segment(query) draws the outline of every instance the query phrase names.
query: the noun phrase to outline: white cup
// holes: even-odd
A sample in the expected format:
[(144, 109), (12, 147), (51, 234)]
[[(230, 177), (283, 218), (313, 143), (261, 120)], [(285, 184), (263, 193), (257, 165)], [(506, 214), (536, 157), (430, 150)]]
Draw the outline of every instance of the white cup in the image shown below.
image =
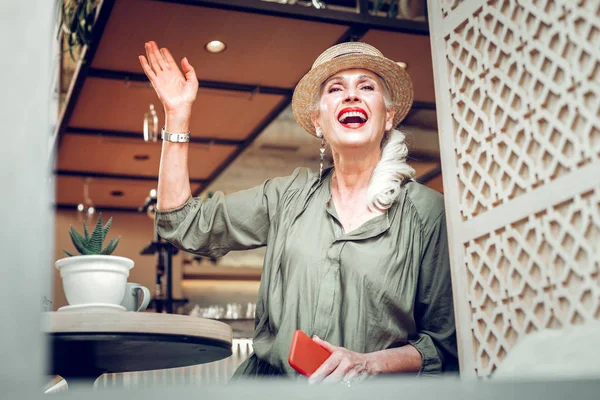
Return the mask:
[(125, 307), (127, 311), (132, 311), (139, 312), (144, 311), (147, 307), (150, 301), (150, 294), (149, 289), (143, 286), (136, 283), (127, 282), (126, 285), (125, 294), (123, 299), (121, 305)]

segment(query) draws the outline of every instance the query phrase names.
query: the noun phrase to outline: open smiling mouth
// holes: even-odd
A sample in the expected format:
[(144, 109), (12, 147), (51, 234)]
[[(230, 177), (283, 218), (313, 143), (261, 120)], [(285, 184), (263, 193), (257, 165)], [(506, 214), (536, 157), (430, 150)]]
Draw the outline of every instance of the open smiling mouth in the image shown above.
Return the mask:
[(345, 127), (354, 129), (362, 127), (367, 121), (368, 117), (366, 113), (363, 109), (356, 107), (343, 108), (338, 115), (338, 121)]

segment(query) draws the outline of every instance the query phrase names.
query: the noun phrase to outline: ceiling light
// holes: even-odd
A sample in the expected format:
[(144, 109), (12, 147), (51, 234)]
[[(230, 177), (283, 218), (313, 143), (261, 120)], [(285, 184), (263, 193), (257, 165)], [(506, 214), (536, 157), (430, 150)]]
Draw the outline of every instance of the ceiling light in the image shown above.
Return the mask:
[(145, 161), (149, 160), (150, 156), (146, 154), (137, 154), (133, 156), (133, 157), (135, 161)]
[(213, 41), (208, 42), (205, 46), (206, 51), (213, 54), (220, 53), (226, 50), (227, 47), (225, 43), (221, 41), (217, 40), (213, 40)]

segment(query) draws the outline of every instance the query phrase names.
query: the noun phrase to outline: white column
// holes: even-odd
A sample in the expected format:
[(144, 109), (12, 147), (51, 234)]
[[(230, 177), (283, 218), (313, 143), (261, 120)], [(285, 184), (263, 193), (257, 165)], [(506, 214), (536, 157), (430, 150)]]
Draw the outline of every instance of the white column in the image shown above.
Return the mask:
[(29, 389), (41, 394), (48, 357), (40, 326), (44, 297), (50, 298), (51, 286), (50, 266), (53, 241), (53, 212), (50, 170), (52, 156), (47, 148), (52, 131), (50, 119), (51, 106), (51, 77), (56, 66), (52, 52), (55, 2), (47, 0), (24, 1), (0, 1), (0, 36), (2, 55), (0, 66), (0, 111), (2, 118), (0, 157), (0, 283), (0, 383), (3, 393), (10, 393), (12, 388)]

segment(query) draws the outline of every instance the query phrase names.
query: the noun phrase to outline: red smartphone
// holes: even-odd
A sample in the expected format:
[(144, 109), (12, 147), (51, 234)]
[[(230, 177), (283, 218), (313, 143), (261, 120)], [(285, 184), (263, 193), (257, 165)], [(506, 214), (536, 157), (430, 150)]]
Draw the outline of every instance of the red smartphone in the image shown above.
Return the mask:
[(331, 354), (331, 352), (320, 345), (307, 336), (302, 330), (296, 330), (293, 336), (292, 342), (288, 359), (288, 363), (297, 371), (307, 377), (311, 376)]

